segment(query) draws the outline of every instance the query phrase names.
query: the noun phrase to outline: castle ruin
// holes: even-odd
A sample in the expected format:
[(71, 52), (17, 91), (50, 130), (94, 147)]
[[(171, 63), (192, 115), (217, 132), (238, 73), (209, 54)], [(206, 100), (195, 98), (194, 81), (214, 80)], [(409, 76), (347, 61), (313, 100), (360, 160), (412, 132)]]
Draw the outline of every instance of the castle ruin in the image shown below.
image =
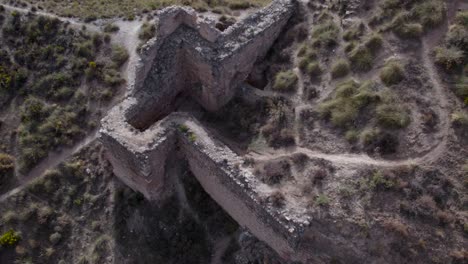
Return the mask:
[[(167, 157), (177, 151), (187, 160), (191, 170), (206, 192), (229, 214), (241, 225), (249, 229), (255, 236), (269, 245), (284, 259), (306, 261), (319, 250), (333, 244), (333, 239), (314, 231), (308, 218), (288, 218), (273, 208), (263, 206), (255, 187), (259, 182), (249, 169), (242, 167), (243, 159), (210, 133), (190, 113), (174, 112), (174, 101), (182, 94), (189, 96), (208, 111), (215, 111), (229, 102), (251, 71), (256, 61), (262, 60), (294, 13), (297, 3), (293, 0), (277, 0), (222, 32), (215, 28), (212, 21), (199, 18), (193, 9), (182, 7), (169, 7), (159, 12), (156, 36), (143, 46), (135, 73), (135, 79), (129, 82), (129, 95), (102, 120), (100, 139), (107, 149), (116, 175), (131, 188), (140, 192), (148, 199), (156, 201), (163, 199), (172, 191), (170, 181), (165, 173)], [(352, 255), (345, 245), (339, 254), (345, 258)]]

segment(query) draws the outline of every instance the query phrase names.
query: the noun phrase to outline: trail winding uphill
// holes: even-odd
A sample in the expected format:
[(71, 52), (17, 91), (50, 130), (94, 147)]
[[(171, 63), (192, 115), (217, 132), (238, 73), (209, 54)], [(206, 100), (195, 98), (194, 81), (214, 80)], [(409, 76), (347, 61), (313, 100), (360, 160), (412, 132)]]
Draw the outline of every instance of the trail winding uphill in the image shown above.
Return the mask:
[[(440, 128), (438, 132), (438, 144), (428, 152), (423, 155), (406, 159), (390, 160), (379, 159), (373, 158), (365, 154), (328, 154), (298, 146), (279, 150), (271, 149), (250, 152), (246, 156), (259, 160), (266, 160), (278, 158), (298, 153), (304, 154), (311, 158), (321, 158), (342, 165), (350, 166), (357, 165), (369, 165), (383, 167), (393, 167), (405, 165), (422, 164), (429, 164), (437, 160), (445, 152), (451, 130), (449, 119), (449, 100), (447, 94), (447, 90), (440, 78), (431, 59), (431, 51), (436, 44), (442, 39), (448, 27), (448, 22), (446, 24), (434, 30), (422, 39), (422, 43), (421, 58), (429, 76), (436, 94), (439, 105), (438, 114), (440, 122)], [(97, 138), (97, 132), (93, 131), (90, 135), (71, 148), (65, 149), (57, 153), (53, 153), (45, 160), (27, 174), (19, 178), (18, 187), (0, 196), (0, 202), (17, 193), (24, 189), (27, 184), (44, 173), (48, 169), (53, 168), (91, 143)], [(130, 57), (125, 69), (124, 77), (130, 81), (134, 76), (134, 67), (139, 58), (136, 50), (139, 42), (138, 37), (138, 32), (142, 22), (137, 21), (133, 22), (119, 21), (111, 21), (120, 27), (120, 31), (115, 35), (114, 42), (124, 46), (129, 50)], [(59, 17), (53, 14), (42, 12), (36, 12), (37, 14), (60, 19), (62, 21), (67, 21), (74, 25), (81, 26), (85, 25), (88, 29), (100, 31), (98, 26), (80, 22), (73, 19)], [(26, 13), (30, 10), (4, 5), (6, 9), (13, 10)], [(452, 14), (456, 10), (457, 4), (449, 4), (448, 14)], [(268, 96), (268, 91), (258, 91), (263, 95)], [(301, 94), (304, 88), (301, 88)], [(305, 105), (299, 105), (301, 108)]]

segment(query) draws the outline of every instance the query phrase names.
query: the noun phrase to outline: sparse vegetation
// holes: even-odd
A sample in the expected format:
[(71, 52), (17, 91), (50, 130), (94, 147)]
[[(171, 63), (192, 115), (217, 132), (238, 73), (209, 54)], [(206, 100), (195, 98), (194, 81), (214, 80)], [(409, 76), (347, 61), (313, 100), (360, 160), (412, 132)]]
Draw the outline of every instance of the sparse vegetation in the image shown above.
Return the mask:
[(99, 18), (121, 17), (130, 20), (134, 20), (136, 15), (143, 15), (162, 8), (173, 5), (183, 5), (190, 6), (200, 12), (204, 12), (208, 10), (232, 10), (245, 9), (251, 7), (259, 7), (268, 4), (271, 0), (253, 0), (249, 1), (243, 0), (228, 0), (214, 1), (194, 0), (190, 1), (178, 0), (157, 0), (153, 1), (145, 0), (126, 0), (120, 1), (112, 0), (104, 2), (96, 0), (87, 0), (79, 3), (75, 2), (47, 0), (39, 2), (31, 0), (27, 0), (30, 4), (35, 5), (42, 9), (52, 12), (64, 17), (77, 17), (82, 18), (86, 21), (90, 22)]
[(374, 60), (376, 53), (380, 50), (383, 41), (381, 36), (377, 34), (372, 34), (365, 39), (362, 44), (360, 44), (354, 47), (348, 52), (348, 56), (351, 62), (353, 68), (359, 71), (367, 72), (372, 68)]
[(468, 128), (468, 114), (462, 111), (458, 111), (453, 113), (452, 113), (451, 117), (452, 123), (456, 126), (466, 128)]
[(346, 60), (342, 59), (336, 61), (332, 66), (331, 74), (333, 78), (340, 78), (346, 76), (349, 72), (350, 68), (349, 64)]
[(326, 19), (326, 20), (322, 22), (314, 28), (311, 34), (312, 39), (311, 43), (313, 47), (326, 48), (333, 46), (337, 44), (338, 35), (339, 33), (339, 29), (332, 19)]
[(120, 30), (120, 28), (116, 25), (111, 23), (104, 25), (103, 31), (107, 33), (114, 33)]
[(319, 206), (328, 206), (330, 202), (330, 200), (326, 195), (322, 194), (316, 197), (318, 198), (315, 199), (315, 203)]
[(391, 62), (387, 62), (383, 69), (381, 70), (380, 74), (380, 78), (385, 85), (389, 86), (397, 84), (403, 80), (404, 78), (404, 71), (402, 65), (397, 61), (389, 61)]
[[(19, 107), (20, 111), (21, 123), (18, 129), (19, 159), (20, 169), (25, 171), (31, 168), (51, 151), (60, 146), (70, 146), (78, 139), (84, 135), (84, 131), (88, 128), (88, 120), (94, 111), (87, 110), (87, 101), (101, 98), (102, 94), (108, 93), (112, 87), (123, 82), (117, 69), (127, 60), (128, 55), (124, 49), (119, 47), (113, 47), (103, 41), (100, 34), (92, 34), (72, 28), (56, 19), (42, 16), (30, 15), (25, 16), (18, 13), (7, 14), (3, 28), (3, 37), (0, 41), (5, 48), (0, 50), (0, 91), (0, 101), (7, 105), (15, 96), (23, 104)], [(92, 81), (96, 95), (90, 98), (81, 92), (80, 87), (89, 85)], [(111, 53), (113, 61), (99, 55), (104, 52)], [(99, 87), (108, 87), (103, 89)]]
[(377, 107), (376, 112), (376, 116), (379, 124), (386, 128), (404, 128), (410, 123), (410, 119), (407, 113), (401, 106), (393, 104), (382, 104)]
[(295, 90), (298, 79), (297, 75), (291, 70), (287, 71), (281, 71), (276, 74), (273, 86), (272, 88), (275, 90), (283, 92), (289, 92)]
[(21, 238), (20, 234), (11, 229), (10, 230), (6, 232), (0, 236), (0, 245), (4, 247), (10, 247), (15, 245), (19, 242)]
[(468, 11), (459, 11), (456, 16), (454, 24), (450, 26), (444, 43), (434, 49), (434, 59), (436, 64), (437, 64), (449, 74), (454, 84), (452, 86), (456, 95), (468, 106), (468, 64), (467, 66), (468, 58), (468, 54), (466, 51), (468, 48), (468, 25), (467, 23)]
[(465, 58), (463, 51), (459, 49), (456, 47), (448, 47), (450, 48), (442, 47), (438, 47), (434, 49), (435, 57), (435, 62), (444, 68), (445, 70), (450, 71), (460, 67), (463, 64), (464, 60), (464, 56)]
[(150, 23), (144, 23), (141, 27), (138, 35), (139, 39), (143, 42), (146, 42), (150, 39), (155, 36), (156, 31), (156, 27), (154, 24)]
[(128, 51), (123, 47), (122, 46), (114, 45), (112, 51), (111, 60), (115, 63), (117, 67), (119, 67), (127, 61), (129, 57)]
[(336, 92), (334, 98), (326, 101), (320, 105), (319, 110), (322, 117), (331, 121), (332, 124), (338, 127), (345, 128), (354, 125), (355, 121), (358, 119), (360, 111), (369, 105), (375, 102), (379, 99), (378, 94), (372, 90), (373, 83), (367, 82), (361, 85), (353, 80), (348, 80), (337, 85)]
[(380, 3), (380, 10), (371, 20), (371, 24), (380, 24), (387, 21), (386, 29), (393, 31), (398, 36), (402, 38), (419, 38), (423, 33), (440, 24), (443, 20), (445, 16), (445, 3), (440, 0), (416, 1), (402, 3), (404, 2), (397, 0), (387, 0)]

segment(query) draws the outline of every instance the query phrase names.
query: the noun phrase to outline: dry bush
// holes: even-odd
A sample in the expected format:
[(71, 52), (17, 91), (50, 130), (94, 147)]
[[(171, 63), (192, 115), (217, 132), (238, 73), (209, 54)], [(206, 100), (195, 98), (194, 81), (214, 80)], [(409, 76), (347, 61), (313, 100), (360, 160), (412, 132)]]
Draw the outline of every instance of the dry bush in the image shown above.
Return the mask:
[(275, 207), (280, 208), (284, 206), (285, 202), (285, 198), (283, 194), (279, 191), (275, 191), (267, 198), (268, 202), (272, 204)]
[(383, 227), (390, 231), (398, 234), (404, 237), (408, 237), (409, 235), (408, 226), (402, 222), (398, 219), (389, 219), (384, 222)]
[(279, 184), (283, 179), (291, 177), (290, 164), (285, 160), (281, 160), (277, 161), (270, 161), (263, 165), (263, 168), (260, 173), (260, 180), (265, 183), (269, 185), (272, 185)]
[(328, 174), (327, 170), (323, 168), (320, 168), (312, 172), (312, 180), (313, 184), (318, 184), (322, 182), (328, 175)]

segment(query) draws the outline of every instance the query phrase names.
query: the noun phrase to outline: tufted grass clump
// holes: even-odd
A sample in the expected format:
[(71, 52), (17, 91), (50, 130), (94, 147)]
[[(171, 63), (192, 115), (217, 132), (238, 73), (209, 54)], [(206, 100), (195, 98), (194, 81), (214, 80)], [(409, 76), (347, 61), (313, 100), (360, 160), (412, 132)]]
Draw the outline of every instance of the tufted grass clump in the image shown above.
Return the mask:
[(335, 62), (332, 66), (331, 72), (332, 78), (337, 79), (335, 78), (340, 78), (345, 76), (349, 73), (350, 69), (350, 65), (349, 65), (348, 61), (347, 61), (343, 59), (339, 59), (339, 60)]
[(383, 83), (387, 86), (389, 86), (397, 84), (401, 82), (404, 78), (404, 72), (403, 67), (400, 62), (396, 61), (389, 61), (384, 67), (381, 71), (379, 76)]
[(297, 85), (298, 79), (297, 75), (291, 70), (287, 70), (289, 71), (281, 71), (276, 74), (273, 86), (272, 88), (277, 91), (285, 92), (289, 92), (295, 90)]
[(107, 33), (114, 33), (119, 31), (120, 30), (119, 26), (116, 25), (111, 23), (109, 23), (104, 26), (103, 31)]
[(339, 33), (339, 28), (334, 21), (330, 19), (326, 19), (322, 24), (316, 26), (312, 31), (311, 38), (312, 36), (312, 46), (317, 47), (324, 48), (331, 47), (337, 44), (337, 41)]
[(411, 11), (411, 16), (422, 24), (423, 27), (427, 30), (442, 23), (445, 17), (445, 8), (446, 10), (445, 3), (441, 0), (424, 0), (426, 1), (421, 1), (414, 5), (413, 9)]
[(4, 247), (11, 247), (16, 245), (21, 239), (21, 237), (19, 233), (14, 231), (15, 230), (11, 229), (10, 230), (6, 232), (0, 236), (0, 245)]
[(378, 94), (372, 90), (373, 83), (367, 82), (361, 85), (353, 80), (348, 80), (337, 85), (336, 92), (334, 98), (328, 100), (319, 105), (319, 112), (322, 118), (330, 121), (335, 126), (345, 128), (353, 125), (358, 118), (361, 110), (370, 104), (378, 100)]
[(118, 68), (119, 67), (121, 66), (128, 60), (129, 56), (128, 52), (123, 46), (117, 45), (113, 45), (112, 50), (111, 58), (112, 60)]
[(365, 27), (364, 23), (360, 22), (361, 23), (356, 23), (350, 26), (343, 34), (343, 39), (346, 41), (358, 40), (359, 38), (363, 36), (365, 31)]
[(317, 62), (313, 62), (308, 64), (305, 70), (308, 75), (312, 77), (319, 77), (317, 76), (321, 75), (322, 71), (320, 64)]
[(458, 111), (453, 113), (452, 112), (451, 118), (452, 124), (457, 127), (466, 128), (468, 128), (468, 114), (462, 111)]
[(445, 3), (441, 0), (409, 1), (404, 3), (398, 0), (385, 0), (380, 5), (380, 12), (374, 16), (373, 21), (380, 23), (388, 21), (385, 28), (395, 33), (398, 37), (408, 39), (415, 39), (419, 38), (427, 31), (440, 24), (444, 21), (446, 8)]
[(141, 27), (139, 32), (138, 37), (141, 41), (145, 42), (155, 36), (156, 30), (156, 26), (152, 23), (145, 22)]
[(435, 62), (444, 69), (449, 72), (461, 66), (464, 60), (464, 55), (463, 51), (456, 47), (435, 47), (434, 52)]
[(362, 43), (357, 45), (355, 44), (349, 49), (348, 56), (351, 62), (353, 69), (356, 69), (358, 71), (366, 72), (372, 69), (374, 59), (378, 51), (380, 50), (383, 43), (383, 40), (380, 34), (373, 33), (365, 39)]
[(377, 107), (376, 111), (376, 115), (378, 123), (383, 127), (393, 129), (403, 128), (407, 126), (410, 122), (410, 118), (407, 112), (401, 107), (397, 105), (393, 104), (382, 104)]
[(349, 53), (349, 58), (352, 64), (353, 68), (357, 70), (358, 71), (368, 71), (372, 68), (373, 64), (374, 57), (370, 50), (367, 47), (363, 46), (359, 46), (355, 48)]

